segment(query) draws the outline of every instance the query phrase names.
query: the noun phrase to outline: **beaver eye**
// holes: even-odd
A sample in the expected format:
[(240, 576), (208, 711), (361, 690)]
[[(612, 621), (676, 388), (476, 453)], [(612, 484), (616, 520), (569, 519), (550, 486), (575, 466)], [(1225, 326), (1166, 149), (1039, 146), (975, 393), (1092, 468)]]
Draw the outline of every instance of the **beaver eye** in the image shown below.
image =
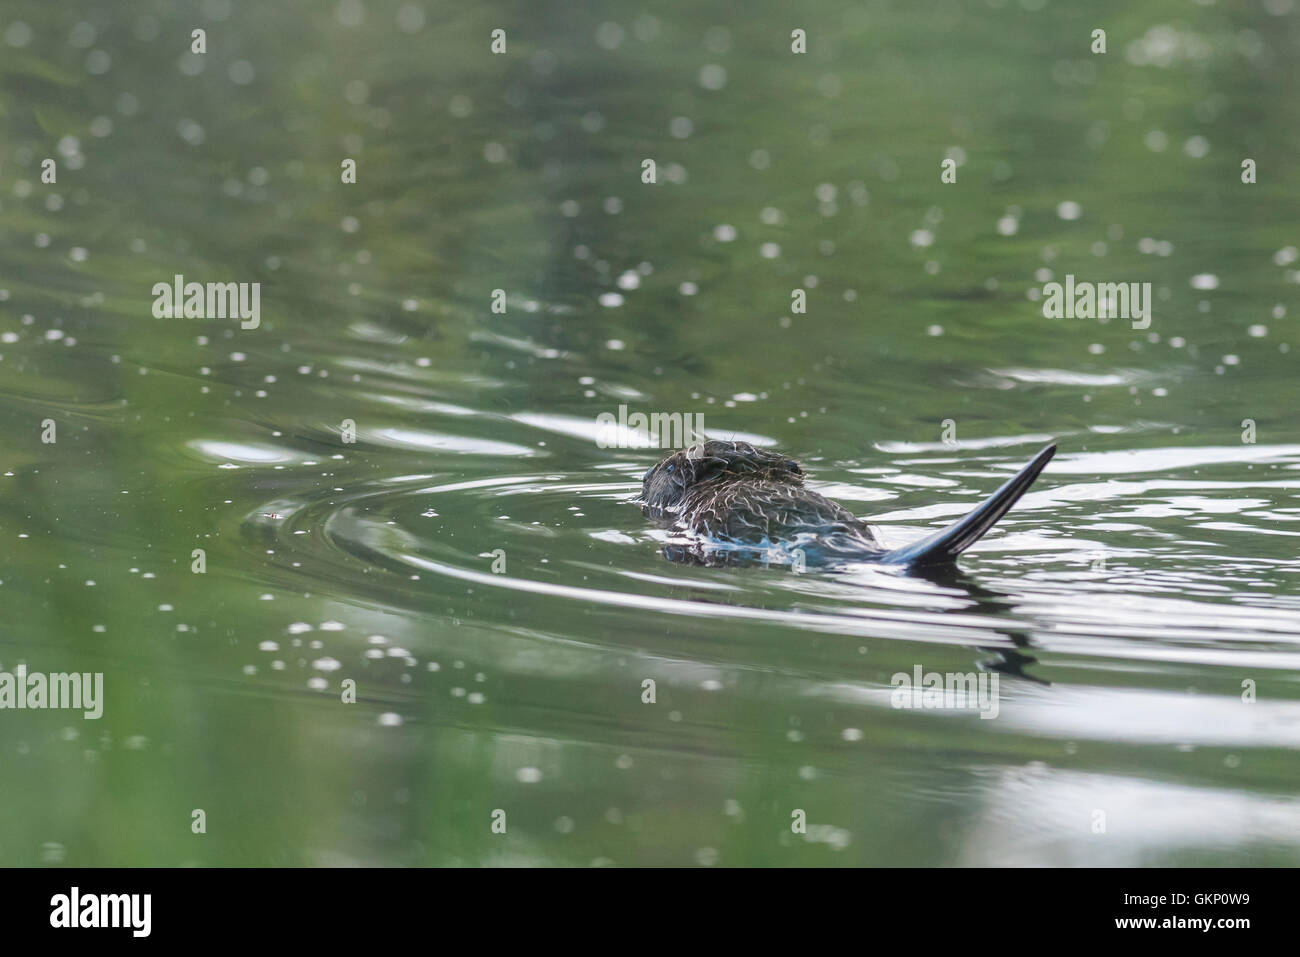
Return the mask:
[(666, 472), (671, 472), (675, 470), (675, 465), (673, 464), (669, 464), (666, 468)]

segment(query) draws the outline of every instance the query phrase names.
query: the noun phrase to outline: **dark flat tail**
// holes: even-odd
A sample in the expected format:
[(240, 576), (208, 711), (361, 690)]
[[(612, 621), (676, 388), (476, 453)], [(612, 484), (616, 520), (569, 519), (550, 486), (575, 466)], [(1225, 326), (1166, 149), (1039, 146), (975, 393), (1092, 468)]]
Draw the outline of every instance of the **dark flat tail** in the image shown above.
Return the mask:
[(989, 531), (1026, 492), (1056, 452), (1056, 444), (1046, 447), (1016, 475), (1005, 483), (982, 504), (951, 526), (912, 544), (888, 552), (882, 557), (881, 562), (916, 566), (953, 563), (958, 555)]

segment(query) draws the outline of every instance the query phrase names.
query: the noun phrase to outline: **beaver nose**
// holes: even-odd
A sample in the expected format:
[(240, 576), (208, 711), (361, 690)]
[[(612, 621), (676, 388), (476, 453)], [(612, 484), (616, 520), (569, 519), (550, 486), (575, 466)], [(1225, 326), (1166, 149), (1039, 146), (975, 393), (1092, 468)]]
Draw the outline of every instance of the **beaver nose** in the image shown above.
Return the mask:
[(650, 466), (643, 475), (643, 482), (649, 479), (650, 475), (653, 473), (655, 466)]

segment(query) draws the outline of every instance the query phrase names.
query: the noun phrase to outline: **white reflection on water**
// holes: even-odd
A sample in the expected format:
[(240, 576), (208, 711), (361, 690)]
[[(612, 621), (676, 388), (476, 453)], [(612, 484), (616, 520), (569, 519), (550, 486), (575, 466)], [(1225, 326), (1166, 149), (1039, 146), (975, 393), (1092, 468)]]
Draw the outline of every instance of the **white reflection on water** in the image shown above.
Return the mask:
[(422, 431), (406, 428), (387, 427), (364, 433), (367, 439), (392, 445), (476, 455), (529, 456), (538, 454), (536, 450), (516, 444), (483, 438)]
[[(1148, 863), (1154, 853), (1211, 846), (1247, 850), (1251, 846), (1300, 848), (1300, 799), (1209, 787), (1198, 787), (1114, 774), (1061, 771), (1036, 762), (1021, 768), (972, 768), (974, 774), (988, 773), (988, 780), (982, 786), (984, 806), (964, 832), (956, 863), (966, 865), (1035, 866), (1140, 866)], [(1104, 811), (1105, 833), (1093, 833), (1094, 815)]]

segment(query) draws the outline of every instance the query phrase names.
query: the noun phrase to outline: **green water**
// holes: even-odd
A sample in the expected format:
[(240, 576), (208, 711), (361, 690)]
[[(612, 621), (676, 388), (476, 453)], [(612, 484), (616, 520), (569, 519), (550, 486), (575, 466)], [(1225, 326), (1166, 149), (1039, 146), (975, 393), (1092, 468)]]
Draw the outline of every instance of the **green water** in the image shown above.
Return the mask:
[[(1300, 9), (1290, 2), (639, 3), (6, 2), (0, 14), (0, 573), (0, 671), (104, 673), (104, 714), (0, 709), (0, 863), (93, 865), (1294, 864), (1300, 862), (1300, 521), (1296, 357)], [(832, 572), (681, 567), (663, 560), (664, 535), (629, 503), (655, 450), (599, 447), (596, 416), (630, 411), (700, 413), (710, 434), (772, 444), (801, 460), (819, 490), (878, 522), (881, 539), (897, 545), (961, 515), (1053, 437), (1061, 450), (1030, 495), (944, 580), (908, 577), (867, 566)], [(1152, 324), (1043, 317), (1041, 289), (1065, 279), (1153, 284)], [(1000, 676), (999, 714), (891, 707), (891, 676), (916, 669)], [(191, 282), (261, 282), (260, 321), (154, 318), (152, 287), (179, 274)], [(791, 54), (791, 30), (807, 31), (808, 53)]]

